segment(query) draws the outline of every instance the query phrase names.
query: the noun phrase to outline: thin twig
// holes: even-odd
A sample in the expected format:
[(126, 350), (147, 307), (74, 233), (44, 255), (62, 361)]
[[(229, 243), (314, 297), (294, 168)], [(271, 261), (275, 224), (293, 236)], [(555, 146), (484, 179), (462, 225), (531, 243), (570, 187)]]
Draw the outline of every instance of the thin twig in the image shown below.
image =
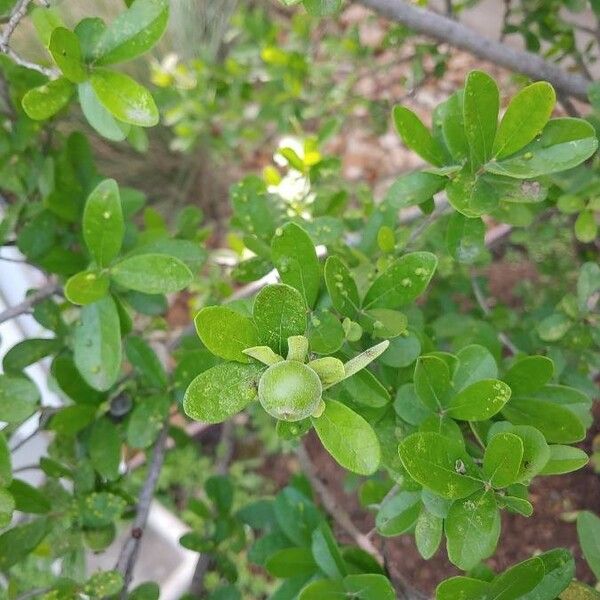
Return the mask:
[(35, 588), (27, 591), (17, 596), (14, 600), (28, 600), (37, 596), (43, 595), (53, 591), (54, 588), (50, 587), (46, 587), (44, 588)]
[(23, 58), (11, 48), (8, 46), (0, 46), (0, 51), (10, 57), (12, 61), (18, 65), (40, 73), (51, 79), (55, 79), (60, 76), (60, 72), (56, 69), (50, 67), (46, 67)]
[(12, 11), (9, 19), (0, 36), (0, 51), (7, 52), (9, 42), (11, 37), (21, 20), (23, 19), (27, 12), (28, 5), (30, 4), (31, 0), (19, 0)]
[(506, 46), (498, 41), (487, 38), (463, 24), (426, 9), (420, 8), (408, 2), (400, 0), (354, 0), (357, 2), (390, 19), (403, 24), (414, 31), (468, 52), (481, 59), (486, 60), (536, 80), (547, 80), (560, 92), (575, 97), (584, 102), (589, 103), (587, 91), (591, 81), (580, 74), (566, 72), (559, 67), (536, 54)]
[(42, 301), (60, 291), (60, 286), (55, 281), (51, 281), (28, 296), (20, 303), (7, 309), (0, 313), (0, 324), (27, 312), (33, 307)]
[[(473, 293), (478, 304), (485, 316), (489, 316), (491, 314), (491, 310), (480, 286), (476, 276), (473, 274), (471, 277), (471, 282)], [(502, 331), (498, 331), (497, 336), (500, 341), (511, 354), (515, 355), (519, 354), (519, 350), (506, 334)]]
[(131, 529), (130, 535), (122, 547), (115, 568), (119, 572), (123, 575), (124, 585), (121, 594), (123, 600), (127, 597), (127, 591), (133, 576), (133, 572), (138, 556), (142, 537), (146, 526), (151, 503), (153, 499), (160, 472), (163, 464), (166, 451), (166, 444), (168, 436), (169, 424), (167, 417), (153, 448), (152, 457), (145, 480), (139, 495), (136, 513)]

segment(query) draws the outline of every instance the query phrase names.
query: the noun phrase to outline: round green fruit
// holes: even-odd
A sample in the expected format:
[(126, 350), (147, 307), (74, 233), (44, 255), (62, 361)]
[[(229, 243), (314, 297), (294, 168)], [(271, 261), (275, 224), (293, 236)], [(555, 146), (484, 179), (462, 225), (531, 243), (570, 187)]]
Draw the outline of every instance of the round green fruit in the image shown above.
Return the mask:
[(270, 366), (262, 376), (259, 382), (258, 393), (259, 400), (264, 409), (275, 418), (286, 421), (298, 421), (310, 416), (319, 408), (322, 394), (322, 384), (316, 372), (304, 364), (296, 361), (283, 361)]

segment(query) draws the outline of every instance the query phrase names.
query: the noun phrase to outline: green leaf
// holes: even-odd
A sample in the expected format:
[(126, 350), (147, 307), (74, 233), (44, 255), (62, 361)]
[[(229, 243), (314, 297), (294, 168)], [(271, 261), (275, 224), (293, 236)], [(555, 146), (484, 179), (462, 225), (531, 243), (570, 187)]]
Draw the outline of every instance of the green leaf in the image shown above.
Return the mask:
[(395, 106), (393, 110), (393, 118), (396, 129), (407, 147), (411, 149), (427, 162), (437, 166), (444, 164), (444, 153), (438, 142), (433, 137), (428, 129), (414, 112), (403, 106)]
[(424, 507), (423, 507), (417, 521), (415, 529), (415, 542), (420, 555), (427, 560), (431, 558), (438, 550), (441, 540), (443, 529), (443, 519), (440, 517), (431, 513)]
[(203, 372), (194, 379), (186, 390), (183, 403), (185, 413), (192, 419), (209, 423), (218, 423), (223, 421), (244, 409), (247, 405), (257, 397), (258, 381), (265, 368), (264, 365), (231, 363), (224, 363), (211, 368)]
[(480, 421), (489, 419), (503, 409), (511, 396), (511, 390), (504, 382), (494, 379), (484, 379), (476, 382), (466, 387), (450, 400), (447, 410), (447, 415), (454, 419), (470, 421)]
[(3, 361), (3, 367), (6, 374), (13, 374), (18, 375), (28, 366), (60, 350), (63, 345), (63, 340), (56, 338), (51, 339), (39, 338), (30, 338), (22, 341), (14, 345), (5, 355)]
[(464, 92), (461, 89), (450, 96), (450, 98), (440, 106), (440, 116), (442, 120), (442, 134), (444, 142), (453, 158), (461, 163), (469, 157), (469, 147), (466, 136), (464, 124), (464, 114), (463, 110), (464, 98)]
[(11, 484), (12, 478), (11, 452), (3, 432), (0, 432), (0, 487), (5, 487)]
[(572, 118), (557, 118), (548, 122), (541, 135), (517, 153), (503, 160), (497, 161), (491, 161), (485, 165), (485, 169), (490, 172), (520, 179), (531, 178), (562, 171), (572, 168), (583, 162), (595, 152), (598, 144), (593, 126), (584, 120)]
[(366, 311), (365, 316), (364, 327), (368, 329), (372, 328), (373, 332), (373, 337), (378, 338), (388, 339), (397, 337), (402, 334), (407, 332), (408, 319), (404, 313), (397, 311), (383, 308)]
[(437, 259), (434, 254), (427, 252), (416, 252), (406, 254), (395, 261), (374, 281), (368, 290), (363, 302), (363, 309), (385, 308), (395, 309), (411, 302), (424, 292), (437, 267)]
[(128, 444), (134, 448), (148, 448), (155, 440), (162, 427), (170, 406), (169, 398), (163, 395), (157, 395), (141, 399), (136, 405), (132, 412), (127, 425), (126, 436)]
[(275, 517), (280, 528), (293, 543), (299, 546), (310, 546), (312, 542), (312, 533), (322, 520), (322, 517), (312, 502), (296, 488), (288, 487), (276, 496), (274, 505)]
[(448, 199), (453, 208), (464, 216), (471, 219), (476, 218), (486, 213), (490, 213), (497, 208), (500, 198), (498, 187), (489, 175), (471, 174), (466, 167), (454, 177), (446, 188)]
[(340, 581), (322, 579), (320, 580), (313, 581), (303, 588), (297, 598), (299, 600), (338, 600), (345, 597), (345, 589), (343, 585)]
[(568, 444), (580, 441), (585, 438), (586, 428), (579, 418), (570, 410), (557, 404), (539, 399), (518, 397), (513, 399), (504, 407), (503, 412), (506, 418), (516, 425), (529, 425), (534, 426), (542, 432), (548, 442)]
[(0, 569), (5, 571), (22, 560), (29, 554), (39, 545), (49, 532), (50, 528), (50, 522), (45, 518), (41, 518), (22, 525), (18, 525), (6, 531), (0, 535)]
[(108, 276), (104, 273), (95, 271), (85, 271), (76, 274), (69, 278), (65, 286), (64, 292), (67, 300), (75, 304), (83, 305), (90, 304), (107, 296), (109, 292), (110, 280)]
[(127, 61), (143, 54), (153, 47), (165, 31), (168, 20), (168, 10), (169, 6), (167, 0), (135, 0), (127, 10), (119, 15), (104, 31), (98, 40), (95, 49), (95, 64), (106, 65)]
[(349, 575), (343, 579), (343, 583), (344, 587), (347, 592), (347, 597), (359, 600), (396, 600), (396, 594), (393, 587), (387, 577), (380, 574), (367, 573), (363, 574), (357, 574)]
[(589, 586), (578, 581), (573, 580), (565, 590), (559, 596), (560, 600), (600, 600), (600, 593)]
[(393, 496), (386, 498), (379, 508), (376, 518), (376, 526), (378, 533), (386, 537), (391, 537), (399, 535), (413, 528), (418, 518), (421, 511), (421, 496), (419, 492), (412, 492), (402, 491)]
[(306, 548), (287, 548), (278, 551), (266, 560), (265, 567), (268, 572), (275, 577), (284, 578), (289, 578), (298, 575), (309, 575), (315, 573), (318, 569), (310, 550)]
[(45, 514), (51, 511), (52, 505), (49, 498), (39, 489), (21, 480), (14, 479), (8, 489), (14, 500), (15, 509), (21, 512), (33, 514)]
[(458, 364), (454, 373), (452, 382), (454, 387), (457, 392), (474, 383), (486, 379), (496, 379), (498, 374), (497, 365), (495, 359), (489, 350), (483, 346), (474, 344), (463, 347), (457, 354)]
[(261, 343), (267, 345), (280, 355), (285, 356), (287, 352), (287, 338), (296, 335), (302, 335), (306, 332), (307, 324), (307, 310), (305, 302), (301, 294), (296, 289), (284, 284), (277, 284), (264, 287), (256, 296), (253, 309), (253, 317), (258, 330)]
[(491, 556), (496, 547), (500, 532), (500, 517), (493, 491), (481, 490), (466, 498), (455, 501), (452, 505), (445, 521), (445, 530), (447, 541), (448, 556), (451, 562), (463, 570), (470, 570), (482, 560)]
[(447, 364), (437, 356), (426, 355), (419, 358), (417, 361), (414, 374), (414, 384), (416, 393), (424, 406), (435, 412), (443, 410), (447, 404), (450, 390), (450, 374)]
[(233, 484), (227, 476), (219, 475), (215, 475), (208, 478), (205, 485), (205, 490), (208, 497), (213, 503), (217, 509), (220, 515), (228, 515), (230, 512), (233, 504), (234, 492)]
[(598, 226), (594, 212), (590, 210), (583, 210), (578, 216), (575, 222), (574, 229), (576, 238), (583, 243), (589, 243), (595, 240), (598, 232)]
[(550, 457), (550, 450), (546, 441), (542, 433), (534, 427), (525, 425), (518, 425), (507, 429), (512, 433), (520, 437), (523, 443), (523, 459), (519, 474), (519, 482), (526, 482), (530, 480), (543, 469)]
[(339, 11), (342, 4), (342, 0), (297, 0), (302, 2), (307, 12), (311, 15), (319, 17), (329, 16), (333, 15)]
[(543, 129), (551, 115), (556, 101), (556, 96), (553, 88), (549, 83), (540, 81), (523, 88), (511, 101), (499, 125), (493, 145), (493, 154), (497, 159), (501, 159), (514, 153), (533, 140)]
[(155, 389), (163, 389), (167, 387), (168, 381), (166, 373), (162, 364), (154, 351), (144, 339), (138, 336), (133, 335), (128, 337), (126, 341), (126, 354), (128, 359), (149, 386)]
[(523, 457), (523, 441), (517, 436), (508, 432), (503, 432), (495, 435), (491, 438), (485, 450), (483, 461), (483, 473), (485, 476), (495, 488), (503, 488), (514, 483), (518, 480), (520, 468)]
[(550, 381), (554, 373), (554, 365), (552, 360), (544, 356), (530, 356), (521, 359), (514, 363), (504, 376), (504, 380), (511, 388), (515, 396), (532, 393), (535, 392)]
[(15, 501), (13, 495), (7, 490), (0, 488), (0, 527), (4, 528), (10, 524), (12, 520), (15, 508)]
[(90, 79), (92, 87), (102, 105), (119, 121), (142, 127), (150, 127), (156, 125), (159, 121), (159, 115), (158, 110), (150, 93), (147, 89), (125, 74), (107, 69), (97, 69), (92, 72)]
[(81, 83), (87, 79), (87, 73), (82, 61), (82, 55), (79, 40), (75, 33), (63, 27), (57, 27), (52, 32), (49, 45), (49, 50), (54, 60), (66, 78), (70, 81), (76, 83)]
[(369, 475), (377, 470), (380, 460), (380, 446), (374, 431), (365, 419), (340, 402), (330, 399), (325, 402), (325, 410), (320, 417), (312, 419), (316, 432), (323, 445), (339, 464), (350, 471), (364, 475)]
[(320, 287), (321, 269), (312, 240), (303, 229), (294, 223), (288, 223), (283, 227), (277, 229), (271, 243), (272, 260), (279, 273), (282, 282), (298, 290), (306, 300), (307, 306), (312, 308), (316, 301)]
[(63, 393), (76, 402), (97, 405), (103, 400), (104, 395), (89, 386), (82, 378), (74, 363), (72, 356), (65, 354), (61, 354), (54, 359), (51, 369), (51, 373)]
[(499, 106), (499, 92), (496, 82), (486, 73), (479, 71), (473, 71), (468, 74), (465, 85), (463, 105), (464, 115), (465, 133), (469, 147), (469, 153), (472, 170), (476, 170), (478, 166), (487, 162), (492, 155), (493, 144), (496, 134)]
[(316, 530), (314, 530), (312, 536), (311, 550), (315, 562), (326, 575), (334, 579), (338, 579), (347, 574), (347, 569), (335, 539), (328, 525), (323, 521)]
[(231, 309), (221, 306), (204, 307), (196, 316), (194, 321), (197, 333), (205, 346), (214, 354), (225, 359), (245, 363), (249, 360), (247, 355), (243, 354), (243, 350), (256, 346), (259, 342), (258, 330), (252, 320)]
[(123, 575), (117, 571), (105, 571), (95, 573), (86, 581), (83, 592), (92, 597), (103, 598), (117, 595), (123, 587), (124, 583)]
[(387, 348), (390, 342), (386, 340), (376, 345), (369, 348), (345, 363), (344, 366), (345, 378), (349, 378), (366, 367), (380, 356)]
[(38, 120), (46, 120), (58, 113), (61, 109), (67, 105), (73, 93), (73, 85), (65, 78), (61, 78), (51, 81), (41, 86), (29, 90), (23, 97), (21, 103), (25, 112), (31, 119)]
[(111, 524), (121, 516), (126, 506), (126, 501), (120, 496), (106, 492), (93, 492), (79, 499), (81, 516), (84, 525), (88, 527), (97, 528), (107, 526)]
[(512, 567), (500, 575), (492, 582), (489, 593), (490, 597), (499, 600), (519, 600), (535, 589), (542, 580), (545, 572), (543, 561), (538, 557), (534, 557)]
[(329, 311), (319, 311), (312, 314), (309, 321), (309, 325), (307, 335), (311, 352), (321, 355), (331, 355), (338, 351), (344, 343), (345, 335), (342, 325), (337, 317)]
[(80, 323), (75, 327), (73, 343), (75, 365), (85, 381), (93, 388), (100, 391), (106, 391), (117, 381), (121, 368), (121, 349), (120, 322), (116, 306), (111, 297), (107, 297), (84, 307), (81, 311)]
[(123, 239), (125, 229), (118, 186), (114, 179), (106, 179), (99, 184), (90, 194), (87, 199), (83, 216), (83, 237), (91, 255), (101, 267), (107, 266), (119, 253)]
[(10, 423), (19, 423), (25, 420), (35, 412), (40, 398), (39, 392), (35, 384), (25, 377), (10, 376), (5, 374), (0, 374), (0, 420)]
[[(570, 551), (560, 548), (540, 554), (536, 557), (543, 562), (544, 570), (544, 574), (541, 580), (534, 589), (522, 596), (520, 600), (543, 600), (556, 597), (569, 585), (575, 574), (575, 562)], [(538, 567), (533, 567), (536, 572)]]
[(93, 421), (96, 415), (96, 408), (93, 406), (83, 405), (73, 405), (65, 407), (61, 409), (53, 415), (48, 426), (50, 430), (54, 431), (62, 436), (68, 437), (76, 434), (83, 429)]
[(78, 85), (78, 97), (82, 111), (88, 122), (100, 135), (112, 141), (121, 141), (125, 140), (130, 129), (130, 125), (117, 120), (112, 115), (104, 106), (100, 101), (90, 81), (86, 81)]
[(111, 278), (119, 285), (128, 289), (149, 294), (162, 294), (178, 291), (188, 286), (193, 278), (192, 272), (182, 261), (177, 258), (163, 254), (141, 254), (126, 258), (116, 263), (111, 269)]
[(92, 428), (89, 440), (89, 453), (91, 462), (96, 471), (104, 478), (110, 481), (117, 479), (119, 475), (119, 467), (121, 459), (121, 442), (119, 433), (116, 427), (109, 419), (105, 417), (95, 422)]
[(188, 240), (167, 238), (163, 238), (137, 247), (127, 254), (127, 258), (138, 255), (157, 254), (170, 256), (178, 259), (185, 264), (193, 272), (197, 272), (205, 262), (207, 257), (207, 251), (197, 242)]
[(581, 511), (577, 518), (577, 530), (582, 551), (585, 558), (589, 566), (594, 573), (597, 579), (600, 579), (600, 518), (594, 514), (588, 511)]
[(568, 473), (579, 469), (586, 465), (589, 461), (587, 454), (581, 449), (565, 445), (550, 445), (550, 458), (544, 467), (540, 472), (541, 475), (555, 475)]
[(467, 218), (459, 212), (454, 212), (450, 218), (448, 225), (446, 236), (446, 242), (449, 253), (457, 262), (465, 264), (473, 264), (480, 256), (483, 252), (485, 247), (485, 225), (480, 218)]
[(388, 404), (391, 399), (387, 390), (377, 378), (369, 370), (361, 370), (352, 376), (346, 379), (336, 387), (334, 391), (337, 399), (347, 402), (353, 402), (367, 406), (374, 407), (382, 407)]
[(451, 499), (463, 498), (473, 493), (483, 487), (480, 473), (470, 457), (459, 442), (434, 432), (419, 432), (408, 436), (400, 442), (399, 451), (401, 461), (411, 477), (420, 484), (444, 498)]
[(447, 178), (431, 173), (420, 171), (404, 174), (396, 180), (390, 187), (385, 196), (383, 202), (390, 206), (395, 210), (399, 210), (405, 207), (424, 203), (429, 200), (438, 192), (446, 186)]
[(446, 580), (439, 584), (436, 590), (436, 600), (478, 600), (485, 598), (490, 586), (488, 582), (468, 577), (458, 576)]
[(338, 256), (330, 256), (326, 261), (324, 269), (325, 282), (334, 308), (341, 314), (352, 319), (356, 317), (360, 303), (357, 286), (352, 274), (343, 261)]

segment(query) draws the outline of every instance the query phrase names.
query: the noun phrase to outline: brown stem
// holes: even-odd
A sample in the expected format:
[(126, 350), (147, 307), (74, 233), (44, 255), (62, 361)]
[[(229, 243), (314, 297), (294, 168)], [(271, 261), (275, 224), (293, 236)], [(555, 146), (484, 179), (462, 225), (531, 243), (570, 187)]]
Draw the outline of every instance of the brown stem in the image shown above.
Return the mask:
[(56, 293), (60, 290), (60, 286), (56, 282), (51, 281), (28, 296), (20, 303), (6, 309), (0, 313), (0, 324), (25, 313), (40, 302)]

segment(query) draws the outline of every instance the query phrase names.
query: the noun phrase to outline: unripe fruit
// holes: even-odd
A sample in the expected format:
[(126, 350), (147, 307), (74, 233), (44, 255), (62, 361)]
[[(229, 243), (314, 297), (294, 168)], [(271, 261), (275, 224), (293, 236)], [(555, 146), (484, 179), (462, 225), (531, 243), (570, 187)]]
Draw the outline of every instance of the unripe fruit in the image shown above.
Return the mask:
[(262, 376), (259, 382), (258, 397), (261, 404), (269, 414), (278, 419), (288, 421), (298, 421), (310, 416), (319, 408), (322, 394), (322, 384), (316, 372), (304, 364), (297, 361), (283, 361), (269, 367)]

